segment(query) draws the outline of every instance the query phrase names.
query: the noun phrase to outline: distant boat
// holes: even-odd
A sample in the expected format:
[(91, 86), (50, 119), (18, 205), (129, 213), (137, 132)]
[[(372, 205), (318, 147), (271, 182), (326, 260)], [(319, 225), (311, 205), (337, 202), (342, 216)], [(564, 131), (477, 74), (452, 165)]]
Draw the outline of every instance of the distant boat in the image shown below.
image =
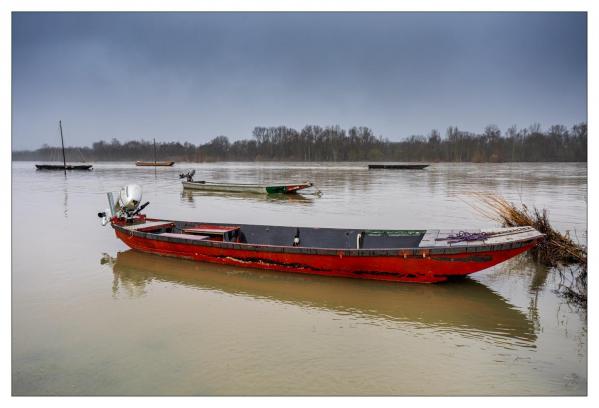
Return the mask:
[(313, 186), (311, 182), (307, 182), (296, 184), (291, 183), (273, 184), (255, 184), (233, 183), (223, 183), (204, 181), (183, 181), (182, 183), (184, 188), (189, 189), (209, 191), (222, 191), (227, 192), (250, 193), (273, 194), (286, 194), (295, 193), (299, 191)]
[(92, 169), (92, 165), (59, 165), (37, 164), (35, 165), (38, 170), (88, 170)]
[(307, 181), (302, 183), (284, 183), (262, 184), (234, 183), (215, 182), (205, 181), (193, 181), (194, 170), (184, 174), (180, 174), (180, 178), (187, 178), (182, 183), (184, 189), (200, 190), (207, 191), (216, 191), (242, 193), (273, 194), (294, 194), (301, 190), (312, 187), (313, 183)]
[(37, 164), (35, 165), (38, 170), (62, 170), (66, 172), (66, 170), (91, 170), (93, 165), (67, 165), (66, 162), (64, 147), (64, 142), (61, 121), (59, 121), (60, 134), (61, 138), (62, 149), (63, 165), (47, 164)]
[(429, 166), (429, 164), (369, 164), (368, 167), (370, 169), (397, 169), (414, 170), (418, 170), (423, 169)]
[(156, 161), (152, 162), (142, 161), (136, 161), (136, 166), (173, 166), (175, 162), (173, 161)]
[(136, 166), (154, 166), (152, 167), (162, 166), (169, 167), (174, 165), (176, 163), (173, 161), (157, 161), (156, 158), (156, 147), (155, 138), (154, 141), (154, 161), (136, 161)]

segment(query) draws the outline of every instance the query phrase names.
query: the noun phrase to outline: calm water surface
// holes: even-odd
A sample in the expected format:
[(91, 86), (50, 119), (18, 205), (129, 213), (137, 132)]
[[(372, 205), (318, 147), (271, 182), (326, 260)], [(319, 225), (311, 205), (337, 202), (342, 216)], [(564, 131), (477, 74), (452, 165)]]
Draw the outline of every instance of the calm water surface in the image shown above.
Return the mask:
[[(108, 227), (101, 227), (96, 212), (107, 207), (105, 194), (133, 181), (144, 187), (144, 200), (152, 202), (146, 212), (155, 217), (217, 222), (366, 228), (476, 228), (496, 225), (471, 208), (467, 192), (498, 192), (511, 200), (548, 209), (553, 224), (585, 241), (587, 216), (587, 164), (435, 164), (423, 171), (368, 171), (363, 164), (279, 163), (275, 164), (233, 163), (177, 165), (173, 168), (136, 168), (131, 164), (97, 163), (92, 172), (40, 172), (31, 163), (15, 162), (13, 166), (12, 208), (12, 382), (15, 395), (126, 395), (130, 394), (207, 395), (339, 395), (479, 395), (587, 394), (587, 317), (554, 294), (560, 276), (522, 256), (476, 274), (461, 282), (431, 285), (390, 283), (307, 276), (204, 264), (139, 253), (126, 248)], [(194, 167), (197, 179), (251, 182), (286, 180), (313, 180), (325, 195), (291, 198), (182, 192), (178, 172)]]

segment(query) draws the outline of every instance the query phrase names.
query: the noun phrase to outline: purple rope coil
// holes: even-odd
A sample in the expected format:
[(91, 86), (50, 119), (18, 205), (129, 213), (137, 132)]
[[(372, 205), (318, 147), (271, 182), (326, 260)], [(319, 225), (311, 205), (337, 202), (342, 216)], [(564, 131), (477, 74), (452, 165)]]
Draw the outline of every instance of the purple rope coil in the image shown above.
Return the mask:
[(456, 234), (449, 235), (447, 238), (437, 238), (436, 241), (446, 240), (450, 243), (454, 243), (466, 241), (484, 241), (490, 237), (490, 234), (485, 232), (480, 232), (472, 233), (464, 231), (461, 231)]

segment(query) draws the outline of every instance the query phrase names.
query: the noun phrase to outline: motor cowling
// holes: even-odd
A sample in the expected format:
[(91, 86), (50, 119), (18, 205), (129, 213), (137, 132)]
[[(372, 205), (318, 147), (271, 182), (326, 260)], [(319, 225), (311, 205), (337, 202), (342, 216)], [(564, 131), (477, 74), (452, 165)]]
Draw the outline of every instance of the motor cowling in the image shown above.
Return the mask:
[(106, 193), (110, 207), (104, 211), (97, 214), (102, 220), (102, 224), (103, 226), (114, 219), (124, 220), (127, 222), (131, 221), (137, 216), (151, 203), (147, 202), (141, 206), (142, 193), (142, 189), (139, 185), (131, 184), (121, 188), (115, 203), (113, 192)]
[(142, 189), (139, 185), (135, 184), (131, 184), (122, 188), (119, 195), (116, 205), (117, 211), (121, 210), (127, 213), (132, 213), (138, 208), (141, 203), (142, 197)]
[(181, 179), (185, 178), (188, 182), (192, 182), (193, 181), (193, 177), (195, 174), (195, 169), (191, 169), (184, 173), (183, 173), (179, 175), (180, 179)]

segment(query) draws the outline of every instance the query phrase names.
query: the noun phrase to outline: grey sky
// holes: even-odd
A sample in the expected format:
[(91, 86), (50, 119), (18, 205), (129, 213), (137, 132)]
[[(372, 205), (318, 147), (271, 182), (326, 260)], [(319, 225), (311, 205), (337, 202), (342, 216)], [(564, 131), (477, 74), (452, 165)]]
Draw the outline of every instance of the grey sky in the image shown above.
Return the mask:
[(443, 135), (447, 126), (457, 126), (465, 130), (480, 131), (488, 124), (495, 124), (504, 130), (513, 124), (523, 128), (537, 121), (544, 127), (554, 124), (572, 125), (586, 120), (587, 54), (586, 13), (116, 13), (13, 13), (13, 150), (36, 148), (45, 143), (57, 146), (57, 121), (62, 118), (67, 145), (90, 145), (95, 141), (116, 138), (122, 141), (137, 139), (202, 143), (222, 134), (233, 140), (250, 137), (254, 126), (287, 125), (298, 129), (308, 124), (372, 127), (376, 134), (394, 140), (439, 129)]

